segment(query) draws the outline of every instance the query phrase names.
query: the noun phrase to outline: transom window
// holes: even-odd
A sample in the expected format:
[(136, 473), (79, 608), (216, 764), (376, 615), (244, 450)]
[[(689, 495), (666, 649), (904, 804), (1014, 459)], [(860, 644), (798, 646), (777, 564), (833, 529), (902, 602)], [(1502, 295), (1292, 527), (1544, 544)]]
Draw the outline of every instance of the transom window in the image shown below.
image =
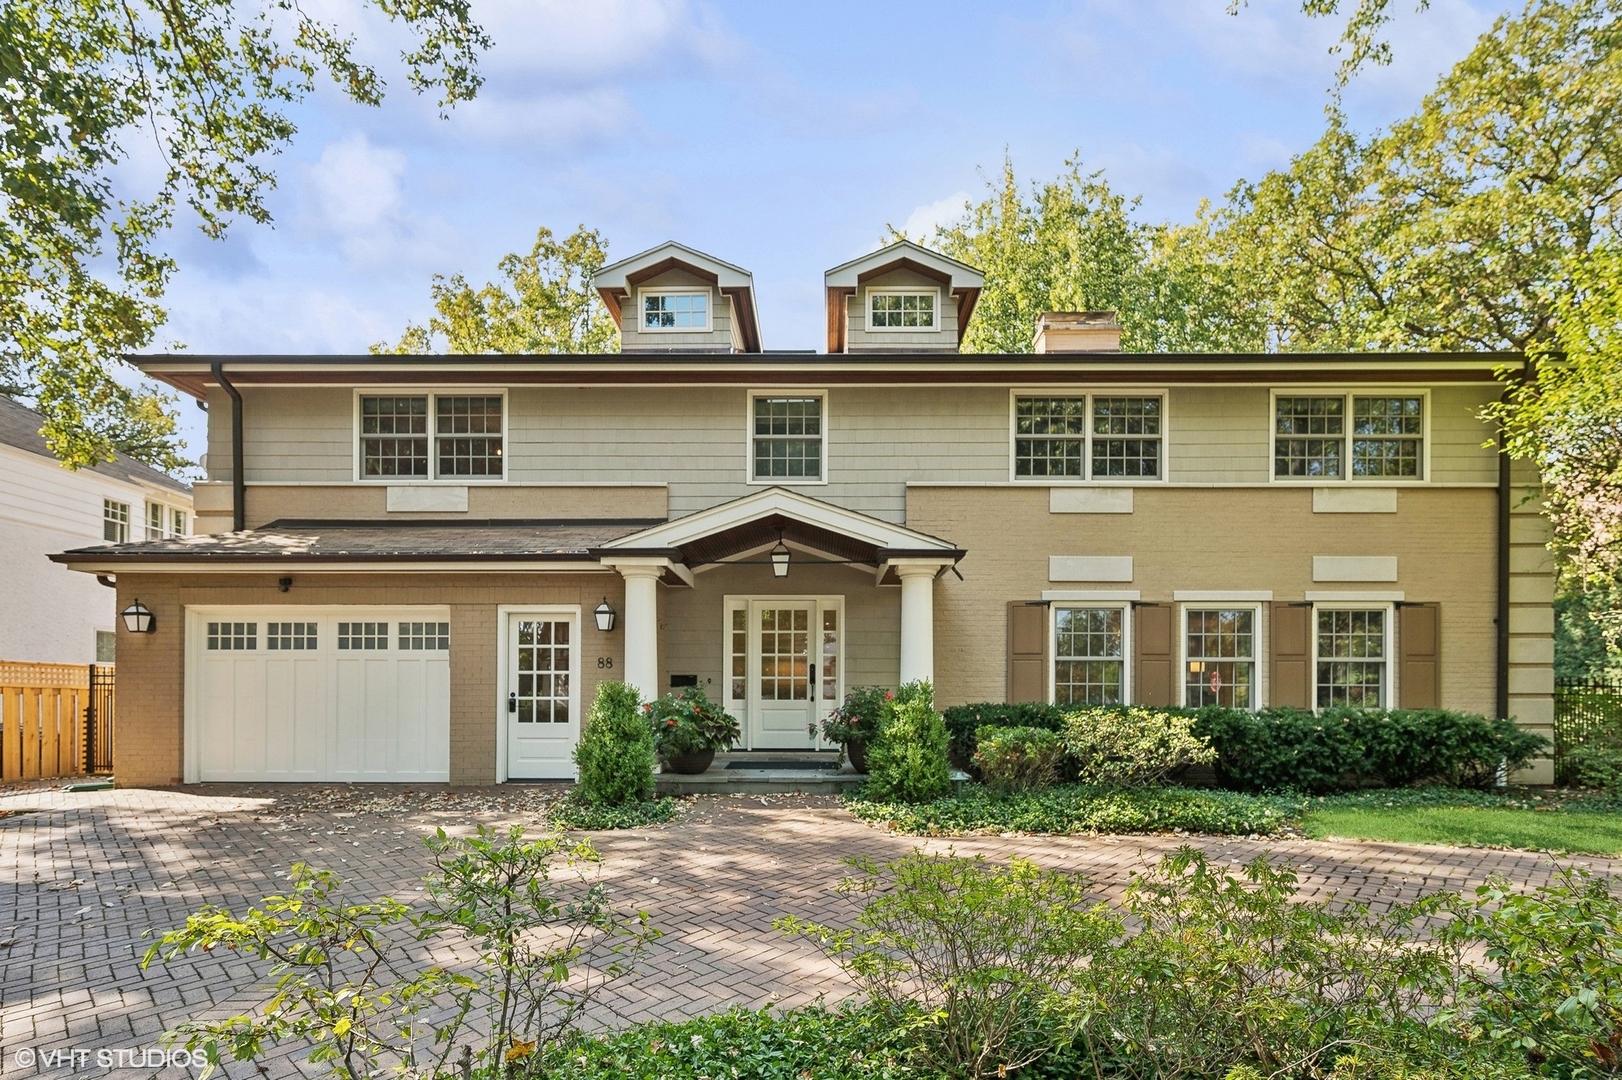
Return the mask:
[(1122, 607), (1104, 608), (1055, 608), (1055, 636), (1054, 701), (1060, 705), (1119, 705), (1124, 699), (1125, 612)]
[(502, 478), (504, 474), (504, 399), (500, 394), (469, 395), (410, 394), (360, 397), (360, 444), (362, 478)]
[(1077, 396), (1016, 396), (1014, 407), (1014, 474), (1020, 478), (1126, 479), (1163, 477), (1163, 402), (1161, 396)]
[(1316, 703), (1318, 708), (1341, 706), (1357, 708), (1384, 708), (1387, 675), (1388, 609), (1370, 609), (1319, 609), (1316, 613)]
[(128, 503), (104, 499), (104, 540), (114, 543), (123, 543), (129, 541), (130, 507)]
[(819, 395), (791, 396), (757, 396), (753, 398), (752, 470), (755, 480), (821, 480), (823, 475), (823, 397)]
[(362, 621), (358, 622), (338, 622), (337, 644), (338, 650), (386, 650), (389, 645), (389, 624), (385, 621)]
[(251, 651), (257, 649), (257, 636), (258, 624), (254, 622), (208, 622), (207, 627), (207, 649), (213, 651)]
[(312, 650), (317, 648), (317, 624), (313, 622), (272, 622), (266, 624), (266, 646), (268, 650)]
[(422, 650), (434, 650), (443, 651), (449, 649), (449, 622), (402, 622), (398, 623), (398, 648), (405, 651)]
[(869, 291), (869, 326), (873, 329), (917, 329), (932, 330), (936, 328), (936, 296), (934, 292)]
[(1275, 477), (1311, 479), (1422, 478), (1425, 400), (1422, 395), (1280, 395), (1275, 398), (1274, 449)]
[(708, 304), (709, 296), (707, 292), (675, 292), (671, 293), (642, 293), (642, 329), (647, 330), (709, 330)]
[(1184, 703), (1188, 708), (1215, 705), (1246, 709), (1256, 708), (1255, 671), (1256, 655), (1255, 608), (1232, 609), (1192, 609), (1186, 611)]

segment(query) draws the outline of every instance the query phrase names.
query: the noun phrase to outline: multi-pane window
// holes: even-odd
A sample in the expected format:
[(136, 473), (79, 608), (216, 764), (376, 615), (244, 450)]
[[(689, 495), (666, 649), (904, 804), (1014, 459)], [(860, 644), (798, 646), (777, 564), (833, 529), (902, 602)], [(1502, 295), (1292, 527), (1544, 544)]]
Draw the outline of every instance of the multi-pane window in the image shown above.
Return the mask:
[(1184, 702), (1189, 707), (1216, 705), (1247, 709), (1256, 707), (1255, 672), (1256, 655), (1255, 610), (1251, 608), (1187, 610), (1186, 617)]
[(1094, 397), (1092, 407), (1092, 436), (1091, 466), (1093, 478), (1134, 477), (1160, 477), (1161, 401), (1159, 397)]
[(338, 650), (386, 650), (389, 645), (389, 623), (385, 621), (338, 622), (337, 644)]
[(709, 297), (707, 293), (644, 293), (642, 297), (643, 311), (643, 330), (705, 330), (709, 329), (708, 308)]
[(1424, 397), (1417, 395), (1282, 395), (1275, 398), (1274, 444), (1275, 476), (1283, 478), (1359, 479), (1368, 478), (1420, 479), (1423, 475)]
[(160, 504), (148, 502), (147, 506), (146, 539), (160, 539), (165, 536), (166, 508)]
[(512, 700), (518, 723), (568, 723), (570, 718), (571, 690), (570, 686), (571, 658), (571, 623), (567, 620), (534, 620), (520, 619), (518, 624), (517, 667), (517, 688)]
[(439, 396), (435, 398), (437, 472), (440, 477), (464, 476), (499, 477), (503, 475), (502, 398), (498, 396)]
[(1387, 609), (1372, 609), (1319, 609), (1316, 614), (1316, 703), (1318, 708), (1341, 706), (1360, 708), (1383, 708), (1387, 669)]
[(254, 622), (208, 622), (207, 627), (207, 649), (213, 651), (251, 651), (257, 649), (257, 636), (258, 624)]
[(822, 396), (760, 396), (753, 399), (753, 474), (755, 479), (817, 480), (822, 478)]
[(810, 612), (804, 607), (765, 610), (760, 611), (760, 698), (764, 701), (806, 701), (812, 699), (810, 673)]
[(748, 614), (746, 607), (734, 608), (731, 614), (730, 639), (730, 679), (731, 699), (736, 702), (741, 702), (745, 699), (747, 690), (748, 634), (747, 622)]
[(186, 534), (187, 521), (185, 510), (172, 508), (170, 519), (170, 534), (174, 536), (182, 536)]
[(822, 697), (825, 703), (833, 703), (839, 701), (839, 611), (834, 608), (823, 609), (822, 618), (823, 624), (821, 658)]
[(1057, 608), (1055, 614), (1055, 656), (1054, 687), (1055, 703), (1061, 705), (1106, 705), (1122, 703), (1124, 693), (1124, 608)]
[(870, 329), (924, 329), (931, 330), (935, 328), (936, 295), (932, 292), (915, 293), (901, 292), (870, 292)]
[(398, 624), (398, 648), (405, 651), (422, 650), (434, 650), (443, 651), (449, 649), (449, 623), (428, 621), (403, 621)]
[(1084, 473), (1086, 430), (1086, 397), (1018, 397), (1015, 404), (1015, 471), (1017, 476), (1036, 477), (1082, 477)]
[(109, 542), (122, 543), (129, 541), (130, 515), (130, 507), (127, 503), (104, 499), (104, 539)]
[(429, 473), (427, 422), (428, 400), (426, 396), (362, 396), (361, 401), (361, 441), (362, 475), (368, 477), (427, 477)]
[(266, 648), (273, 651), (312, 650), (317, 648), (317, 624), (313, 622), (271, 622), (266, 624)]

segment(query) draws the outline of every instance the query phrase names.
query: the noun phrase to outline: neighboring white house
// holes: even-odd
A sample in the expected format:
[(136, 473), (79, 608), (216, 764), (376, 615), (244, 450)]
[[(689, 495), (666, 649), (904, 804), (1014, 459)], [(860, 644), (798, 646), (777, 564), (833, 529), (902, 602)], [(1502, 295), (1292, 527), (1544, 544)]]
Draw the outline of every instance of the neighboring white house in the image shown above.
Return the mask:
[(75, 573), (46, 557), (67, 547), (185, 535), (191, 531), (193, 499), (190, 486), (127, 456), (76, 472), (63, 467), (49, 451), (39, 431), (43, 417), (0, 394), (0, 612), (0, 660), (63, 663), (112, 662), (117, 595), (91, 576)]

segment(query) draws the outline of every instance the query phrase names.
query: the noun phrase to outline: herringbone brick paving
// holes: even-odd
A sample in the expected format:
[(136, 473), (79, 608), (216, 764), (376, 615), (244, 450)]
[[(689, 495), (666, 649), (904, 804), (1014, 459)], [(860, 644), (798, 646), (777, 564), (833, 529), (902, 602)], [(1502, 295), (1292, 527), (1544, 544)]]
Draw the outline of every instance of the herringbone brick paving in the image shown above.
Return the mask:
[[(211, 786), (186, 789), (68, 794), (40, 787), (0, 791), (0, 811), (32, 810), (0, 819), (0, 1077), (72, 1072), (18, 1066), (17, 1049), (145, 1047), (183, 1019), (241, 1011), (255, 1001), (263, 973), (241, 957), (214, 952), (140, 970), (149, 931), (173, 928), (204, 902), (239, 908), (284, 884), (276, 875), (298, 859), (341, 872), (362, 896), (394, 895), (409, 903), (429, 865), (420, 838), (437, 827), (470, 832), (476, 823), (539, 825), (557, 789), (254, 788)], [(850, 818), (829, 798), (784, 796), (703, 798), (670, 825), (593, 837), (604, 857), (599, 872), (623, 907), (646, 910), (662, 933), (637, 977), (613, 984), (594, 1020), (606, 1024), (692, 1016), (733, 1006), (794, 1005), (850, 993), (842, 973), (810, 945), (771, 930), (772, 919), (788, 913), (842, 924), (854, 909), (833, 891), (850, 856), (893, 858), (916, 846), (1002, 860), (1015, 854), (1086, 875), (1103, 896), (1118, 895), (1133, 870), (1186, 842), (1233, 862), (1269, 849), (1298, 867), (1306, 895), (1361, 900), (1381, 907), (1436, 890), (1465, 888), (1497, 872), (1525, 885), (1548, 881), (1558, 863), (1540, 854), (1363, 843), (1160, 837), (981, 837), (926, 842), (877, 831)], [(295, 1072), (288, 1049), (268, 1066), (271, 1077)], [(1612, 873), (1622, 867), (1607, 860), (1574, 860)]]

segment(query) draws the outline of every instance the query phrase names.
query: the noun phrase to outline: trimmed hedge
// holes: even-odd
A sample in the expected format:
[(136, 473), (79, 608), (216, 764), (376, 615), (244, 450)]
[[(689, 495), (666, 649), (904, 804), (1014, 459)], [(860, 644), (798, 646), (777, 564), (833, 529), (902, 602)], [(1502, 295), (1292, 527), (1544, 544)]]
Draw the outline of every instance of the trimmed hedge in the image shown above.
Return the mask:
[(942, 712), (949, 739), (949, 753), (954, 764), (966, 769), (971, 765), (976, 748), (976, 732), (981, 726), (1009, 728), (1016, 727), (1039, 728), (1056, 732), (1063, 731), (1065, 710), (1056, 706), (1040, 703), (978, 703), (949, 707)]

